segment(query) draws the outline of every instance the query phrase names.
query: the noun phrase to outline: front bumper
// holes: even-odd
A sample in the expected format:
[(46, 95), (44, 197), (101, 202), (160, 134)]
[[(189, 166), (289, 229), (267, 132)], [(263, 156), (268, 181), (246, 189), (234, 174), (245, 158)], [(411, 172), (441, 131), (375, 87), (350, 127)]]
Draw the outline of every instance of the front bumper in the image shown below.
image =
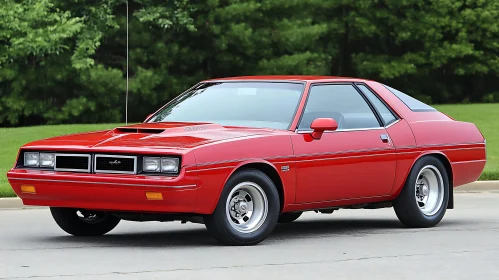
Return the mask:
[[(25, 205), (79, 208), (97, 210), (146, 212), (165, 213), (192, 213), (194, 209), (198, 184), (195, 176), (187, 176), (183, 171), (178, 177), (131, 175), (105, 174), (91, 174), (22, 169), (12, 169), (7, 174), (8, 180), (16, 194), (20, 197)], [(151, 200), (146, 197), (146, 192), (162, 193), (162, 200)], [(25, 193), (20, 190), (22, 185), (35, 187), (36, 193)]]

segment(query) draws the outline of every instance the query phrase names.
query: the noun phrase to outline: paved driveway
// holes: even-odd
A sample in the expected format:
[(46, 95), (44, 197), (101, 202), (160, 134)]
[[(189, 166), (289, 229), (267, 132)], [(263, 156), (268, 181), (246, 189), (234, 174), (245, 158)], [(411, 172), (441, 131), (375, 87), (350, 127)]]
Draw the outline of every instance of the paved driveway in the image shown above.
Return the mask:
[(221, 247), (209, 235), (203, 225), (153, 222), (141, 223), (123, 222), (108, 235), (96, 238), (76, 238), (67, 235), (58, 228), (46, 209), (16, 210), (0, 210), (0, 279), (199, 279), (305, 279), (309, 280), (324, 279), (499, 279), (499, 193), (458, 193), (456, 197), (456, 209), (448, 211), (445, 218), (438, 227), (427, 229), (408, 229), (401, 227), (392, 209), (368, 210), (341, 210), (331, 215), (308, 213), (292, 224), (279, 225), (272, 236), (260, 245), (252, 247)]

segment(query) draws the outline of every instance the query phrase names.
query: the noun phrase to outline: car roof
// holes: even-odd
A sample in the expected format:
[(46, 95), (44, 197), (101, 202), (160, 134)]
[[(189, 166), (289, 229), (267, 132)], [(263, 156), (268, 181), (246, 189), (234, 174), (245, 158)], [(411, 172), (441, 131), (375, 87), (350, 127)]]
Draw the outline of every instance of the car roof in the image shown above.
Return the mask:
[(217, 78), (209, 79), (202, 82), (227, 81), (250, 81), (248, 80), (257, 81), (299, 81), (303, 82), (322, 81), (345, 81), (356, 82), (367, 81), (366, 79), (354, 78), (350, 77), (332, 76), (324, 76), (302, 75), (267, 75), (263, 76), (241, 76), (231, 77)]

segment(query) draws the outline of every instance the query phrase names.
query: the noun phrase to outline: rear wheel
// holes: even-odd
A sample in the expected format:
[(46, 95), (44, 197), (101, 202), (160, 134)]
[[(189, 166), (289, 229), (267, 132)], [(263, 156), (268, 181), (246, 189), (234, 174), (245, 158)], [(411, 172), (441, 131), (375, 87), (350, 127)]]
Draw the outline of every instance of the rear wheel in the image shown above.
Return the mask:
[(445, 214), (449, 199), (449, 179), (444, 165), (440, 160), (432, 156), (425, 156), (417, 161), (414, 165), (408, 177), (404, 187), (399, 196), (394, 203), (394, 209), (399, 220), (405, 225), (409, 227), (431, 227), (437, 225), (441, 220)]
[(213, 214), (209, 215), (204, 218), (206, 227), (215, 238), (222, 243), (228, 245), (254, 245), (259, 243), (265, 239), (273, 230), (277, 224), (280, 208), (279, 195), (275, 186), (271, 179), (264, 173), (258, 170), (252, 169), (247, 169), (235, 173), (227, 182), (223, 190), (216, 208)]
[(294, 221), (299, 218), (302, 214), (302, 212), (293, 212), (289, 213), (283, 213), (283, 214), (279, 216), (278, 223), (289, 223)]
[(94, 212), (70, 208), (51, 207), (50, 210), (55, 221), (61, 229), (70, 234), (76, 236), (98, 236), (103, 235), (114, 229), (120, 221), (120, 219), (114, 216), (101, 212)]

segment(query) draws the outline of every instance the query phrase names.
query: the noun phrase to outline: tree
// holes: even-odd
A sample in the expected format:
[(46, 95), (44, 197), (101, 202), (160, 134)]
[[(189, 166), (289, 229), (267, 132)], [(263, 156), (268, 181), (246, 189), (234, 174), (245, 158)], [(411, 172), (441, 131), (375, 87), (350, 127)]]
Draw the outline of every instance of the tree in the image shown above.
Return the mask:
[[(125, 2), (112, 0), (89, 3), (83, 0), (70, 1), (30, 0), (19, 1), (7, 0), (0, 9), (0, 101), (0, 123), (29, 124), (74, 122), (121, 122), (124, 109), (123, 100), (125, 85), (124, 75), (126, 62), (125, 17)], [(160, 1), (139, 1), (130, 3), (136, 34), (141, 34), (142, 30), (153, 29), (166, 31), (182, 27), (193, 29), (187, 14), (187, 0), (178, 0), (160, 8)], [(137, 94), (147, 95), (155, 85), (152, 81), (146, 66), (134, 68), (132, 85)], [(170, 36), (167, 31), (163, 36)]]
[[(183, 0), (135, 0), (129, 2), (130, 11), (129, 120), (138, 121), (200, 80), (216, 77), (267, 74), (302, 74), (351, 76), (378, 80), (430, 103), (499, 101), (499, 87), (495, 81), (499, 70), (499, 2), (491, 0), (217, 0), (192, 1)], [(83, 0), (4, 0), (0, 13), (0, 125), (15, 125), (87, 122), (118, 122), (124, 120), (125, 75), (126, 69), (126, 13), (124, 0), (87, 1)]]

